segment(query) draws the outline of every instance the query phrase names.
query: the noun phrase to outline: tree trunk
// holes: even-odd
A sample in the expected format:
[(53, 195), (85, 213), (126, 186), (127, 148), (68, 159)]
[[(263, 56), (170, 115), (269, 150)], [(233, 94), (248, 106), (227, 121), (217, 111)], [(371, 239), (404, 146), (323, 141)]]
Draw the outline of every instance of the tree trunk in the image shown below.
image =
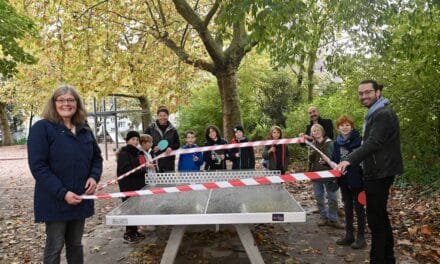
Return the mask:
[(141, 109), (142, 107), (143, 112), (141, 116), (142, 124), (143, 131), (145, 131), (152, 120), (152, 116), (150, 108), (150, 102), (147, 96), (140, 96), (142, 97), (138, 97), (140, 103)]
[(29, 120), (28, 128), (26, 132), (26, 137), (30, 136), (29, 135), (30, 129), (32, 127), (34, 115), (32, 111), (31, 111), (30, 115)]
[(297, 75), (297, 80), (296, 84), (297, 90), (302, 91), (302, 87), (304, 79), (304, 73), (305, 69), (304, 64), (305, 58), (305, 54), (303, 53), (300, 58), (298, 66), (299, 66), (299, 69)]
[(316, 51), (309, 54), (307, 69), (307, 73), (308, 81), (307, 85), (308, 89), (308, 101), (309, 103), (313, 101), (313, 97), (314, 79), (313, 81), (314, 73), (314, 67), (316, 60)]
[(7, 146), (8, 146), (12, 145), (13, 141), (11, 131), (9, 126), (8, 119), (6, 111), (6, 104), (1, 102), (0, 103), (0, 127), (2, 131), (2, 138), (3, 136), (2, 143), (3, 141), (2, 145)]
[(218, 72), (216, 75), (217, 80), (221, 98), (222, 106), (223, 124), (223, 128), (224, 138), (228, 140), (228, 143), (233, 137), (233, 127), (238, 124), (241, 124), (241, 118), (240, 103), (237, 85), (236, 74), (236, 69), (229, 69), (227, 70)]

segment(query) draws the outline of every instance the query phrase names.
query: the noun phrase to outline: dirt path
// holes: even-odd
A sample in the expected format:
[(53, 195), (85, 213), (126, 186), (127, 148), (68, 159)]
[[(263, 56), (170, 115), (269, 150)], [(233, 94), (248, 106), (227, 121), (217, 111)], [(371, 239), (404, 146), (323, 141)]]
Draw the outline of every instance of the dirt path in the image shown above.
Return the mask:
[[(33, 189), (34, 181), (28, 169), (26, 157), (26, 148), (22, 146), (0, 147), (0, 214), (0, 263), (41, 263), (45, 237), (44, 230), (44, 225), (33, 223)], [(336, 245), (335, 241), (343, 234), (343, 230), (337, 230), (327, 227), (317, 227), (318, 214), (308, 213), (307, 218), (307, 223), (294, 224), (258, 225), (253, 227), (253, 233), (263, 257), (267, 263), (368, 263), (368, 249), (362, 250), (354, 250)], [(103, 222), (106, 213), (119, 204), (119, 200), (106, 199), (96, 202), (96, 212), (95, 216), (87, 220), (85, 235), (83, 239), (86, 263), (158, 263), (170, 231), (170, 227), (158, 227), (154, 230), (145, 231), (148, 238), (136, 245), (127, 245), (122, 242), (122, 228), (105, 226)], [(186, 232), (175, 263), (249, 263), (248, 259), (234, 230), (223, 225), (219, 233), (213, 232), (213, 227), (195, 227)], [(315, 210), (310, 185), (304, 185), (289, 185), (289, 190), (301, 204), (307, 212)], [(103, 180), (113, 179), (115, 174), (115, 166), (114, 155), (110, 153), (109, 160), (104, 163)], [(418, 263), (404, 255), (398, 255), (399, 263)], [(110, 192), (117, 191), (117, 187), (113, 186), (106, 189)]]

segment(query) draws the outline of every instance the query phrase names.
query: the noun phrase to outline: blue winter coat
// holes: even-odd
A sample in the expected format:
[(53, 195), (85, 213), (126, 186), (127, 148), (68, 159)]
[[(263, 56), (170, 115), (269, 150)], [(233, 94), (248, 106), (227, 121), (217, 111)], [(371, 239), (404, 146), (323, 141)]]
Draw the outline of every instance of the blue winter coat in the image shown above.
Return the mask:
[[(338, 163), (359, 147), (360, 147), (362, 139), (359, 133), (356, 129), (353, 129), (346, 140), (339, 134), (337, 138), (334, 142), (333, 150), (332, 159), (335, 163)], [(353, 188), (359, 188), (363, 187), (362, 170), (359, 164), (355, 164), (348, 167), (346, 173), (342, 177), (338, 178), (338, 185)]]
[(77, 126), (75, 135), (63, 125), (50, 122), (46, 120), (40, 120), (33, 125), (30, 131), (28, 142), (28, 161), (31, 172), (36, 181), (34, 197), (34, 210), (36, 222), (56, 221), (63, 221), (79, 219), (83, 219), (92, 216), (94, 212), (94, 205), (92, 200), (83, 200), (79, 205), (70, 205), (63, 199), (68, 190), (79, 195), (84, 194), (85, 190), (85, 185), (88, 178), (93, 177), (98, 183), (102, 172), (102, 161), (101, 152), (93, 135), (88, 125)]
[[(204, 161), (202, 152), (197, 152), (195, 153), (183, 154), (179, 156), (178, 171), (198, 171), (200, 170), (200, 166), (202, 165)], [(191, 146), (191, 147), (185, 144), (182, 149), (195, 148), (199, 146), (195, 144)], [(194, 156), (198, 156), (198, 161), (193, 160)]]

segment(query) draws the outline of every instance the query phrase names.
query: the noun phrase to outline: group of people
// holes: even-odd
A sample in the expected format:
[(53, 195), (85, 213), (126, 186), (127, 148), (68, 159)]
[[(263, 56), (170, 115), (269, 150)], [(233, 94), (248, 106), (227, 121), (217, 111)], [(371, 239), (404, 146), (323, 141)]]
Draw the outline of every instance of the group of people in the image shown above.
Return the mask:
[[(336, 124), (338, 135), (333, 142), (333, 126), (331, 120), (321, 118), (316, 107), (309, 108), (310, 123), (302, 137), (313, 142), (316, 148), (338, 163), (336, 167), (343, 175), (336, 180), (313, 181), (313, 189), (321, 217), (320, 225), (337, 226), (337, 202), (336, 193), (340, 187), (345, 209), (345, 236), (335, 243), (342, 245), (349, 245), (353, 248), (365, 248), (365, 217), (371, 230), (371, 240), (370, 263), (395, 263), (393, 247), (393, 235), (387, 211), (389, 189), (395, 177), (403, 172), (403, 167), (400, 148), (399, 123), (396, 114), (389, 106), (389, 101), (382, 96), (382, 87), (375, 80), (364, 80), (358, 87), (359, 100), (368, 110), (363, 126), (363, 136), (356, 130), (352, 119), (345, 115), (338, 118)], [(82, 200), (81, 194), (94, 194), (102, 172), (102, 159), (100, 150), (87, 122), (85, 108), (79, 95), (72, 86), (62, 85), (54, 92), (48, 102), (41, 119), (32, 126), (28, 141), (29, 166), (36, 181), (34, 207), (36, 222), (44, 222), (46, 226), (46, 244), (44, 252), (44, 263), (59, 263), (62, 248), (66, 245), (66, 257), (69, 263), (83, 263), (82, 237), (86, 218), (94, 214), (93, 200)], [(153, 162), (153, 157), (164, 152), (168, 153), (181, 147), (177, 129), (168, 120), (169, 113), (167, 107), (160, 107), (157, 112), (157, 118), (142, 135), (135, 131), (127, 133), (126, 140), (127, 144), (117, 152), (117, 175), (121, 175), (144, 163), (146, 168), (118, 181), (121, 191), (138, 190), (145, 185), (144, 174), (150, 173), (174, 171), (175, 156), (168, 156)], [(226, 159), (232, 160), (232, 169), (255, 169), (255, 158), (252, 147), (180, 155), (178, 171), (197, 171), (203, 163), (205, 171), (226, 169)], [(268, 161), (268, 169), (279, 170), (284, 174), (288, 171), (289, 152), (286, 145), (265, 146), (262, 157)], [(207, 126), (205, 134), (205, 146), (227, 144), (216, 125)], [(316, 150), (309, 149), (309, 171), (328, 170), (330, 166)], [(136, 226), (127, 226), (123, 239), (129, 243), (135, 243), (145, 237)], [(234, 127), (234, 138), (231, 143), (247, 142), (242, 125)], [(194, 131), (186, 131), (184, 148), (194, 148), (196, 139)], [(275, 126), (270, 129), (269, 139), (282, 139), (282, 129)], [(367, 212), (357, 198), (361, 191), (366, 192)], [(353, 210), (357, 218), (357, 228), (355, 237)], [(167, 147), (161, 147), (159, 142), (166, 139)]]

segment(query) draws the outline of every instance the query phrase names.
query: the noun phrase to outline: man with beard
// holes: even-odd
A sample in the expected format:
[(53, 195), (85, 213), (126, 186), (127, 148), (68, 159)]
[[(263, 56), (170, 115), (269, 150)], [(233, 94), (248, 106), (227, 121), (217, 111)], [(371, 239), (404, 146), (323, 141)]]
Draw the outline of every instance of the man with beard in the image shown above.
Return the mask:
[(328, 119), (321, 118), (320, 115), (318, 108), (315, 106), (310, 106), (308, 110), (308, 114), (310, 118), (310, 123), (306, 128), (306, 132), (300, 134), (300, 137), (304, 136), (307, 140), (314, 140), (311, 136), (311, 127), (315, 124), (319, 124), (323, 127), (325, 131), (325, 135), (330, 139), (333, 139), (333, 129), (334, 131), (332, 120)]
[(370, 254), (370, 264), (392, 264), (396, 263), (393, 247), (394, 242), (392, 230), (387, 210), (387, 203), (390, 189), (395, 177), (403, 172), (403, 165), (400, 144), (400, 135), (399, 122), (396, 113), (389, 107), (390, 101), (381, 96), (383, 86), (372, 80), (363, 80), (358, 87), (358, 94), (361, 104), (369, 109), (368, 110), (363, 125), (363, 144), (357, 149), (351, 153), (338, 164), (337, 168), (342, 172), (346, 171), (347, 167), (356, 165), (362, 163), (367, 204), (367, 219), (372, 235)]

